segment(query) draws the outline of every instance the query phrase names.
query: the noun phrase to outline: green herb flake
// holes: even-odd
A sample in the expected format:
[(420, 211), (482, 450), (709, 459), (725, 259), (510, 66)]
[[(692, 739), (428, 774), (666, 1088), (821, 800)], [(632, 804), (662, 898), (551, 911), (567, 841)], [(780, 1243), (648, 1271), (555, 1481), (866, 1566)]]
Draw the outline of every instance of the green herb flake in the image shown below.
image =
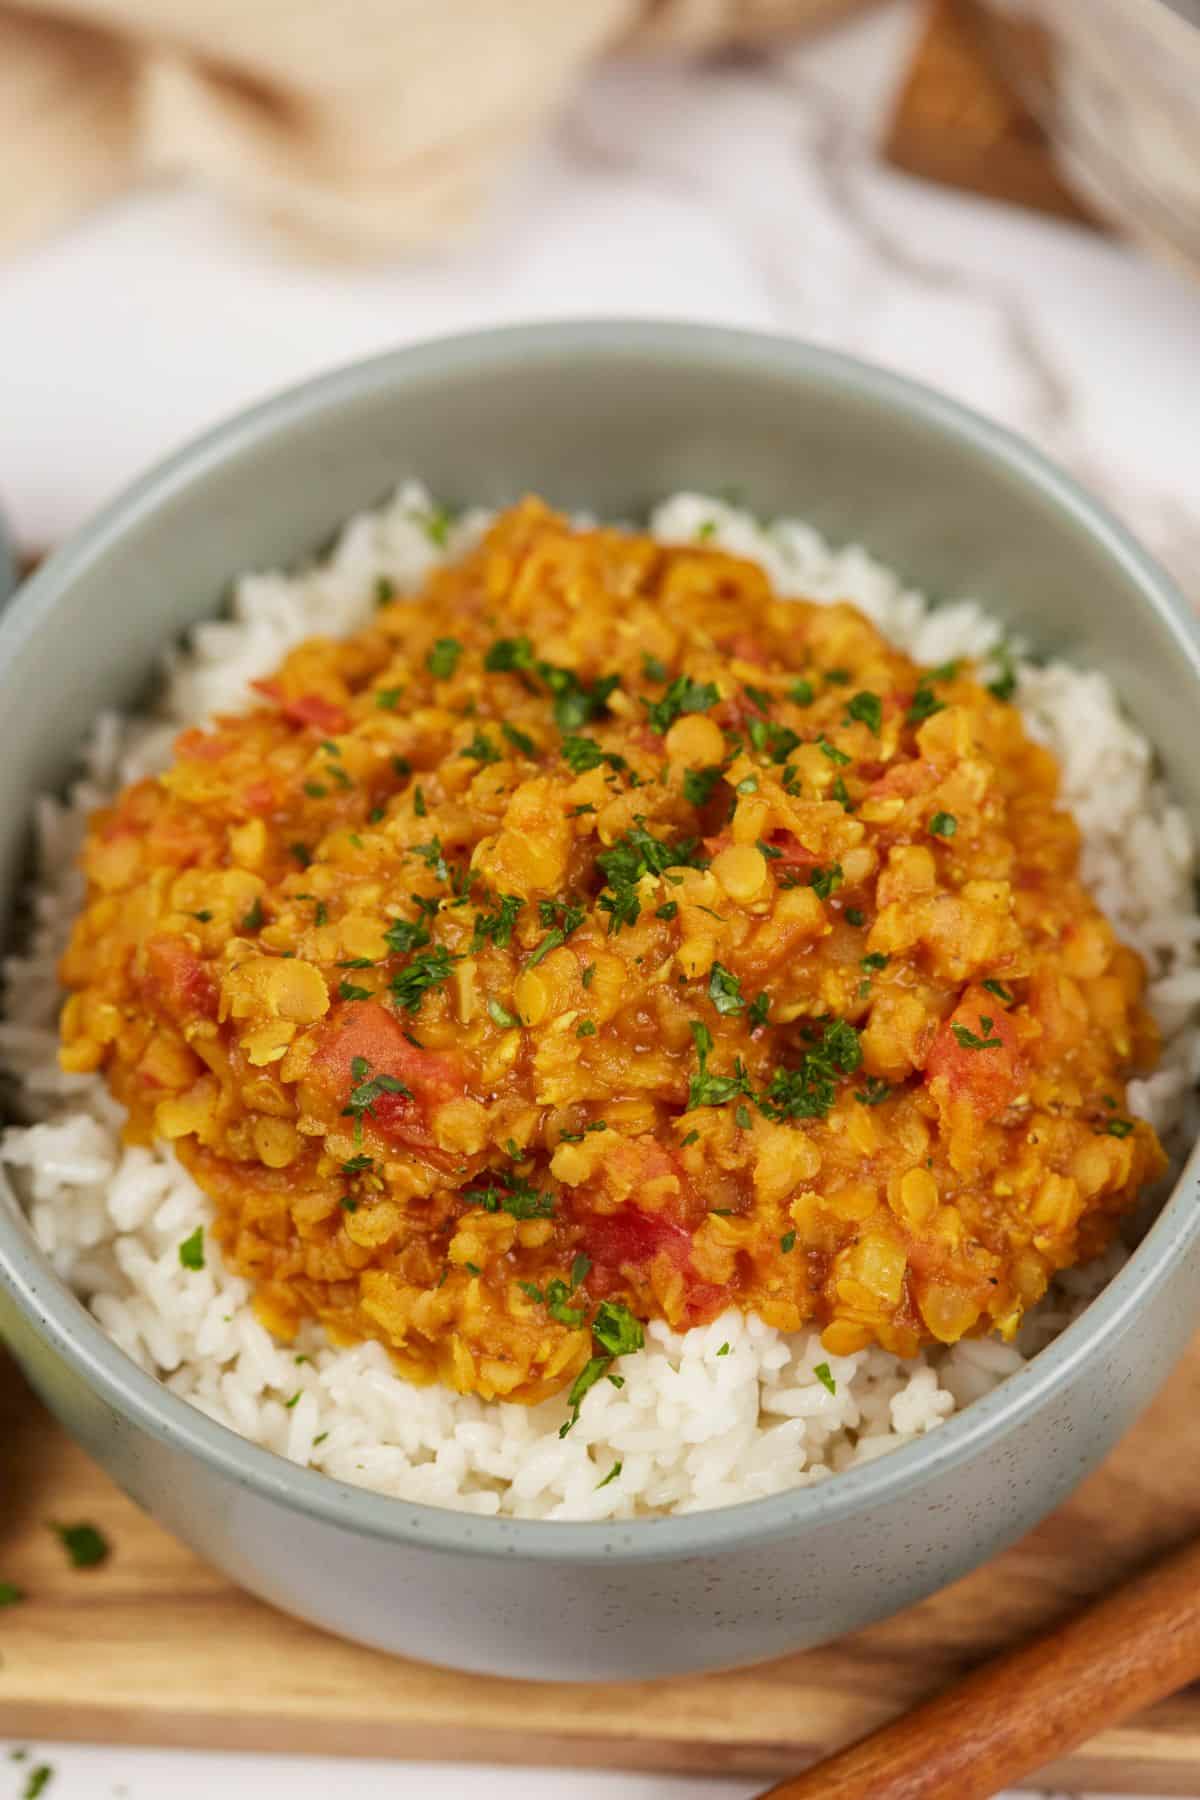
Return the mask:
[(288, 846), (289, 854), (305, 869), (311, 865), (312, 859), (312, 852), (307, 845), (297, 842)]
[(72, 1566), (77, 1569), (97, 1567), (105, 1562), (111, 1554), (111, 1547), (102, 1532), (91, 1523), (82, 1522), (73, 1524), (54, 1523), (51, 1528), (59, 1539)]
[(958, 1043), (962, 1048), (974, 1051), (1003, 1047), (1003, 1041), (999, 1036), (993, 1037), (988, 1035), (992, 1030), (994, 1021), (990, 1016), (980, 1015), (979, 1022), (982, 1034), (977, 1035), (969, 1028), (957, 1022), (952, 1023), (951, 1029)]
[(882, 724), (882, 701), (877, 694), (867, 691), (860, 691), (853, 696), (847, 706), (847, 718), (865, 724), (875, 736), (880, 736)]
[(463, 647), (458, 640), (451, 638), (438, 638), (426, 657), (426, 665), (430, 673), (437, 679), (444, 680), (449, 679), (454, 675)]
[(730, 1015), (741, 1012), (746, 1005), (741, 989), (740, 979), (734, 975), (717, 960), (712, 966), (708, 987), (709, 998), (719, 1014)]
[(763, 1027), (767, 1022), (771, 1003), (770, 996), (765, 992), (761, 992), (750, 1005), (747, 1011), (747, 1023), (752, 1031)]
[(212, 920), (213, 914), (208, 910), (200, 910), (189, 915), (199, 922), (206, 923)]
[(190, 1271), (199, 1271), (205, 1267), (204, 1237), (204, 1226), (197, 1226), (192, 1234), (180, 1243), (178, 1252), (180, 1265)]
[(525, 903), (519, 896), (508, 895), (499, 897), (498, 910), (486, 914), (480, 913), (476, 915), (473, 940), (470, 949), (472, 954), (477, 953), (489, 941), (497, 948), (505, 948), (510, 944), (516, 920)]
[(837, 1390), (835, 1379), (827, 1362), (822, 1362), (814, 1367), (813, 1373), (831, 1395), (836, 1395)]
[(1135, 1128), (1134, 1122), (1128, 1118), (1110, 1117), (1104, 1121), (1099, 1129), (1099, 1135), (1107, 1135), (1120, 1139), (1126, 1138), (1132, 1134)]
[(718, 1076), (708, 1072), (707, 1061), (713, 1047), (713, 1038), (703, 1022), (692, 1020), (690, 1028), (697, 1053), (699, 1066), (698, 1073), (691, 1077), (688, 1102), (689, 1110), (699, 1106), (719, 1106), (750, 1092), (748, 1077), (740, 1060), (735, 1060), (734, 1073), (729, 1076)]
[(908, 724), (917, 725), (945, 709), (945, 703), (937, 698), (931, 687), (922, 682), (918, 686), (906, 716)]
[(669, 901), (657, 908), (654, 917), (667, 921), (674, 920), (678, 913), (678, 903), (674, 901)]
[(581, 981), (584, 988), (588, 990), (591, 986), (596, 972), (596, 965), (592, 963), (585, 966), (581, 975)]
[(667, 682), (669, 675), (669, 670), (666, 664), (659, 658), (648, 653), (643, 655), (642, 662), (643, 673), (646, 679), (660, 683)]
[(605, 1488), (621, 1474), (623, 1464), (621, 1460), (616, 1460), (606, 1476), (596, 1484), (596, 1491)]
[(461, 757), (478, 761), (482, 764), (492, 764), (501, 760), (501, 753), (492, 741), (481, 730), (477, 728), (471, 742), (460, 751)]
[(800, 707), (807, 707), (812, 704), (815, 696), (815, 691), (812, 683), (805, 679), (797, 679), (789, 689), (789, 698)]
[(805, 1051), (798, 1068), (777, 1068), (758, 1104), (766, 1116), (777, 1121), (801, 1118), (824, 1118), (835, 1102), (839, 1077), (853, 1073), (861, 1066), (862, 1052), (858, 1031), (845, 1020), (831, 1020), (823, 1025), (821, 1036)]
[(844, 877), (841, 865), (835, 862), (827, 869), (815, 866), (810, 873), (809, 884), (821, 900), (828, 900), (842, 884)]
[(987, 684), (988, 691), (997, 699), (1004, 702), (1012, 701), (1017, 685), (1017, 674), (1014, 659), (1008, 646), (1001, 646), (994, 654), (994, 659), (999, 668), (999, 674)]
[(931, 834), (947, 839), (953, 838), (957, 830), (957, 821), (954, 815), (940, 810), (930, 818), (928, 827)]
[(722, 765), (714, 765), (686, 770), (683, 779), (683, 793), (686, 801), (697, 808), (702, 807), (709, 801), (716, 786), (724, 773)]
[(1015, 995), (1002, 983), (993, 979), (986, 979), (981, 984), (985, 989), (994, 995), (1007, 1005), (1014, 1004)]
[(404, 690), (402, 686), (376, 690), (375, 703), (378, 709), (388, 711), (395, 711)]
[(449, 980), (454, 964), (462, 958), (450, 953), (445, 947), (439, 945), (416, 953), (405, 967), (391, 978), (390, 987), (393, 998), (399, 1007), (411, 1013), (418, 1011), (426, 993)]
[(683, 715), (707, 711), (717, 704), (720, 698), (719, 690), (713, 682), (699, 683), (686, 675), (680, 675), (671, 682), (661, 700), (653, 703), (643, 701), (651, 728), (660, 735), (665, 735), (677, 718)]
[(0, 1609), (16, 1605), (22, 1603), (26, 1597), (24, 1590), (10, 1582), (0, 1580)]
[(593, 1324), (593, 1337), (610, 1356), (617, 1357), (641, 1350), (644, 1346), (644, 1331), (641, 1323), (623, 1303), (604, 1300), (599, 1306)]
[(518, 1027), (521, 1022), (518, 1017), (505, 1008), (497, 999), (493, 997), (488, 999), (486, 1008), (489, 1016), (496, 1025), (505, 1029)]
[(750, 774), (737, 783), (735, 791), (739, 796), (747, 796), (757, 793), (759, 786), (758, 775)]
[(339, 983), (338, 992), (339, 998), (344, 1001), (351, 1002), (367, 1000), (373, 998), (373, 990), (352, 984), (347, 978), (342, 978)]
[(748, 1107), (743, 1103), (739, 1103), (735, 1110), (735, 1123), (740, 1130), (749, 1130), (752, 1125), (752, 1117)]
[(579, 1024), (576, 1030), (576, 1038), (583, 1038), (597, 1035), (598, 1028), (594, 1020), (586, 1019)]
[(375, 601), (378, 606), (382, 606), (395, 599), (396, 589), (393, 580), (385, 575), (381, 575), (376, 578), (374, 590)]
[(783, 1254), (790, 1254), (794, 1249), (797, 1235), (795, 1230), (790, 1230), (780, 1238), (780, 1249)]
[(22, 1800), (40, 1800), (54, 1776), (54, 1770), (50, 1764), (39, 1764), (32, 1769), (22, 1793)]
[(874, 971), (882, 970), (888, 965), (890, 958), (887, 954), (879, 953), (870, 953), (860, 959), (862, 968)]
[(507, 721), (502, 721), (501, 726), (502, 734), (508, 743), (521, 754), (529, 758), (534, 758), (536, 754), (536, 746), (533, 739), (529, 735), (512, 725)]
[(726, 1340), (715, 1353), (717, 1357), (724, 1357), (728, 1355), (730, 1351), (730, 1345)]
[(412, 1092), (402, 1081), (384, 1073), (372, 1076), (370, 1065), (365, 1057), (357, 1056), (351, 1060), (351, 1087), (346, 1105), (342, 1110), (342, 1117), (353, 1117), (355, 1121), (355, 1142), (361, 1142), (364, 1115), (374, 1117), (373, 1108), (378, 1099), (385, 1093), (412, 1099)]
[(819, 748), (829, 761), (839, 767), (848, 765), (853, 761), (851, 757), (828, 741), (822, 733), (816, 740)]

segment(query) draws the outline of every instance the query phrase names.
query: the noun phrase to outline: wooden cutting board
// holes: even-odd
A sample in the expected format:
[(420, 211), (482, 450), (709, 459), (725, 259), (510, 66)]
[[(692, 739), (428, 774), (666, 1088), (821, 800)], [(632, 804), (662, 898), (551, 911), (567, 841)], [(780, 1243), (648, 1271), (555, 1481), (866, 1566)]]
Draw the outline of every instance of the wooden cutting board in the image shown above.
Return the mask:
[[(723, 1773), (768, 1777), (794, 1770), (912, 1704), (982, 1657), (1040, 1628), (1200, 1528), (1200, 1343), (1199, 1339), (1164, 1393), (1107, 1464), (1058, 1514), (993, 1564), (900, 1616), (835, 1645), (750, 1670), (660, 1683), (563, 1687), (472, 1678), (369, 1652), (299, 1623), (238, 1592), (141, 1514), (53, 1424), (0, 1353), (0, 1579), (21, 1585), (28, 1598), (0, 1611), (0, 1740), (54, 1739)], [(1178, 1696), (1042, 1772), (1036, 1785), (1159, 1795), (1200, 1795), (1200, 1694), (1200, 1688)], [(49, 1522), (96, 1524), (113, 1545), (104, 1567), (71, 1569)]]

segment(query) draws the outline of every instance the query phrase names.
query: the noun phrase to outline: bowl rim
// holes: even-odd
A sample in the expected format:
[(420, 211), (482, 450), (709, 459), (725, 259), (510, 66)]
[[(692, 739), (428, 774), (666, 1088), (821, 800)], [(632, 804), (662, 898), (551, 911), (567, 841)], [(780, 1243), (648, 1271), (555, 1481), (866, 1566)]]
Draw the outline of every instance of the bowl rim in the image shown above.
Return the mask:
[[(540, 1563), (651, 1562), (757, 1546), (889, 1504), (968, 1460), (1132, 1326), (1176, 1259), (1200, 1237), (1200, 1209), (1185, 1203), (1200, 1164), (1198, 1144), (1141, 1245), (1078, 1319), (1023, 1368), (920, 1439), (830, 1480), (706, 1511), (648, 1519), (570, 1522), (479, 1515), (383, 1495), (288, 1461), (219, 1424), (138, 1367), (107, 1335), (53, 1270), (15, 1205), (0, 1192), (0, 1281), (43, 1344), (114, 1411), (171, 1450), (191, 1457), (263, 1500), (366, 1537), (458, 1555), (525, 1558)], [(597, 361), (702, 359), (733, 374), (775, 372), (820, 381), (913, 418), (986, 458), (1001, 474), (1065, 512), (1118, 567), (1168, 632), (1200, 695), (1200, 626), (1176, 586), (1105, 507), (1024, 440), (945, 395), (854, 357), (780, 335), (671, 321), (608, 318), (499, 327), (428, 340), (363, 359), (282, 390), (200, 434), (124, 489), (26, 581), (0, 621), (0, 670), (52, 612), (60, 594), (145, 517), (231, 455), (249, 452), (301, 420), (310, 422), (380, 385), (402, 392), (408, 381), (582, 357)]]

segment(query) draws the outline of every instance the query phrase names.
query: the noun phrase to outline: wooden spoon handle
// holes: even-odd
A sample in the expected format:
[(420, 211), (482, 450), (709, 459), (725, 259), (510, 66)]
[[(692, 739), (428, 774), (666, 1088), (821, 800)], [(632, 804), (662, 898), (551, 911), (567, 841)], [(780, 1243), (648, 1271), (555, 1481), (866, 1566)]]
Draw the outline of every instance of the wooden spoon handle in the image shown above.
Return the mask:
[(1200, 1676), (1200, 1542), (1192, 1543), (1041, 1639), (989, 1662), (939, 1696), (795, 1778), (772, 1788), (761, 1800), (984, 1800), (1105, 1727), (1116, 1723)]

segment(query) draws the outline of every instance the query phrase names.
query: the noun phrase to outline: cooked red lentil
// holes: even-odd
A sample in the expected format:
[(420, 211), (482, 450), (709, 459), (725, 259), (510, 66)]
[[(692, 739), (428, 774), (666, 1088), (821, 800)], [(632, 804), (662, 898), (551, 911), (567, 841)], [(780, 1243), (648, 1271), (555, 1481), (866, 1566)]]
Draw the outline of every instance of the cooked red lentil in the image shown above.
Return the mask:
[(755, 564), (611, 530), (578, 530), (531, 500), (498, 519), (480, 549), (434, 574), (415, 601), (383, 594), (371, 625), (349, 641), (309, 640), (266, 682), (258, 710), (182, 734), (171, 769), (134, 785), (92, 820), (85, 852), (88, 898), (64, 960), (63, 1067), (104, 1071), (137, 1139), (168, 1138), (216, 1207), (215, 1235), (228, 1262), (254, 1283), (259, 1317), (284, 1339), (312, 1317), (338, 1342), (379, 1338), (408, 1376), (525, 1402), (598, 1378), (653, 1317), (686, 1328), (734, 1304), (787, 1331), (815, 1321), (833, 1354), (875, 1343), (900, 1354), (994, 1329), (1009, 1337), (1056, 1270), (1097, 1253), (1164, 1159), (1151, 1128), (1126, 1116), (1125, 1077), (1157, 1054), (1138, 956), (1121, 944), (1078, 880), (1078, 827), (1055, 803), (1057, 765), (966, 665), (920, 671), (850, 606), (779, 601)]

